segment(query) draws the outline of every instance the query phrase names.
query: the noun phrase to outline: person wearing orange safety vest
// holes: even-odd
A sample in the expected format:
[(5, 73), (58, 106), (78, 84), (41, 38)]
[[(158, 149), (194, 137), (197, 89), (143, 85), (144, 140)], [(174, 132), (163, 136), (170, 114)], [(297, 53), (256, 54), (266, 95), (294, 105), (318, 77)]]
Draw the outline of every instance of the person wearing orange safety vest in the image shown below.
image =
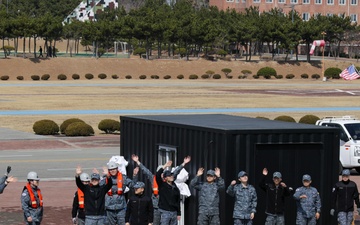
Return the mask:
[[(73, 201), (72, 212), (72, 220), (74, 224), (81, 225), (85, 225), (85, 217), (84, 198), (84, 194), (78, 187), (78, 189), (75, 193)], [(90, 182), (90, 177), (87, 173), (84, 173), (80, 174), (80, 179), (84, 185), (88, 185)]]
[(43, 198), (40, 189), (38, 188), (40, 179), (39, 178), (36, 172), (30, 171), (27, 176), (28, 183), (24, 186), (21, 197), (21, 201), (22, 207), (24, 214), (24, 219), (26, 224), (29, 225), (40, 225), (41, 222), (43, 217)]
[[(132, 180), (118, 170), (118, 164), (114, 162), (109, 162), (107, 166), (109, 173), (113, 183), (112, 188), (108, 192), (105, 198), (105, 204), (107, 221), (107, 225), (125, 225), (125, 219), (126, 209), (127, 203), (124, 194), (126, 187), (132, 188), (137, 181), (138, 178), (137, 175), (139, 169), (140, 168), (136, 167), (133, 172), (133, 180)], [(104, 185), (107, 180), (102, 180), (100, 185)]]
[[(150, 181), (152, 189), (152, 201), (154, 210), (153, 221), (152, 225), (160, 225), (160, 213), (158, 205), (159, 199), (159, 192), (158, 185), (156, 181), (156, 177), (155, 175), (151, 173), (151, 171), (147, 168), (139, 161), (139, 157), (137, 155), (133, 154), (132, 156), (132, 160), (137, 164), (149, 181)], [(162, 165), (158, 167), (159, 170), (162, 166)]]

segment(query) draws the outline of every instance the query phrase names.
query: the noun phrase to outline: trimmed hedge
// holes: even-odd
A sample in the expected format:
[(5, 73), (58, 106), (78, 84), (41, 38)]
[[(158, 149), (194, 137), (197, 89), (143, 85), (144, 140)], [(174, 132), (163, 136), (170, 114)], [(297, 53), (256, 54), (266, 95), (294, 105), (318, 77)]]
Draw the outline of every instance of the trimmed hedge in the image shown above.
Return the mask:
[(22, 76), (17, 76), (16, 79), (19, 80), (24, 80), (24, 77)]
[(221, 75), (219, 74), (215, 74), (211, 77), (214, 79), (221, 79)]
[(132, 79), (132, 76), (130, 75), (126, 75), (125, 78), (128, 79)]
[(180, 74), (178, 76), (177, 74), (177, 79), (184, 79), (184, 75)]
[(66, 136), (90, 136), (94, 135), (94, 129), (89, 125), (83, 122), (76, 122), (72, 123), (66, 128), (65, 133)]
[(191, 74), (189, 77), (189, 79), (198, 79), (198, 75), (194, 74)]
[(59, 74), (57, 77), (58, 80), (66, 80), (67, 78), (68, 77), (64, 74)]
[(296, 124), (296, 122), (294, 118), (290, 116), (282, 115), (283, 116), (279, 116), (274, 119), (275, 120), (280, 121), (291, 122), (295, 122)]
[(63, 135), (64, 134), (67, 127), (71, 124), (77, 122), (81, 122), (86, 123), (82, 120), (77, 118), (72, 118), (65, 120), (60, 126), (60, 131)]
[(90, 73), (86, 73), (88, 74), (85, 74), (85, 78), (89, 80), (93, 79), (94, 77), (94, 75)]
[(59, 127), (54, 121), (50, 120), (39, 120), (41, 121), (36, 121), (33, 126), (33, 131), (36, 133), (34, 134), (43, 135), (54, 135), (59, 133)]
[(312, 74), (311, 77), (313, 79), (319, 79), (321, 76), (318, 74)]
[(166, 75), (165, 74), (164, 79), (171, 79), (171, 75)]
[(75, 81), (76, 80), (80, 79), (80, 75), (78, 74), (73, 74), (72, 77)]
[(301, 78), (304, 79), (308, 79), (309, 77), (309, 75), (305, 73), (303, 74), (301, 74)]
[(157, 75), (151, 75), (150, 78), (153, 79), (159, 79), (159, 76)]
[(31, 75), (31, 79), (35, 81), (40, 80), (40, 76), (36, 75)]
[(287, 74), (286, 77), (286, 79), (292, 79), (296, 76), (293, 74)]
[(141, 75), (140, 74), (139, 79), (146, 79), (148, 77), (145, 75)]
[(8, 80), (9, 78), (9, 76), (8, 75), (4, 75), (0, 77), (1, 80)]
[(44, 74), (41, 76), (41, 80), (49, 80), (50, 76), (49, 74)]
[(103, 73), (100, 73), (98, 76), (99, 79), (106, 79), (107, 77), (107, 75)]
[(276, 77), (277, 73), (275, 69), (271, 67), (262, 67), (264, 68), (260, 68), (257, 73), (258, 76), (271, 76), (269, 77), (273, 76)]
[(301, 117), (299, 121), (299, 123), (308, 124), (312, 124), (316, 125), (315, 124), (319, 119), (320, 121), (320, 118), (314, 115), (306, 115), (302, 117)]
[(330, 78), (334, 79), (338, 79), (341, 77), (339, 76), (342, 71), (341, 69), (334, 67), (329, 67), (331, 68), (327, 68), (324, 73), (324, 76), (329, 79)]
[(120, 77), (118, 75), (114, 74), (110, 76), (113, 78), (111, 79), (118, 79)]
[(116, 132), (116, 131), (120, 131), (120, 122), (112, 119), (105, 119), (101, 121), (100, 122), (98, 125), (98, 129), (105, 132), (106, 134), (110, 134)]

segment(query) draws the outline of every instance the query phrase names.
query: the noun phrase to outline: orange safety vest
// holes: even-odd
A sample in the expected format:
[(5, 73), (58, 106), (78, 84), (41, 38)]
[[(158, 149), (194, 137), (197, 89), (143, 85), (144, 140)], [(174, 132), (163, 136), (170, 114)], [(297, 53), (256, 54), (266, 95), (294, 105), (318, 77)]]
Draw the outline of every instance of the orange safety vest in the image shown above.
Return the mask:
[(80, 209), (84, 209), (84, 194), (78, 187), (77, 195), (78, 193), (78, 201), (79, 207)]
[(153, 193), (154, 195), (158, 195), (159, 193), (158, 185), (156, 181), (156, 176), (154, 176), (153, 179)]
[[(34, 208), (38, 208), (38, 206), (35, 195), (34, 196), (33, 190), (29, 183), (27, 183), (26, 187), (24, 189), (26, 188), (29, 194), (30, 198), (31, 207)], [(37, 188), (37, 193), (39, 200), (39, 206), (42, 207), (43, 205), (43, 200), (41, 192), (39, 188)]]
[[(123, 177), (121, 173), (122, 172), (118, 172), (117, 177), (117, 194), (119, 195), (123, 194)], [(112, 189), (111, 187), (107, 194), (110, 196), (112, 196), (112, 194), (113, 196)], [(108, 182), (107, 178), (106, 180), (106, 184)], [(108, 178), (108, 179), (112, 179), (110, 178), (112, 177)]]

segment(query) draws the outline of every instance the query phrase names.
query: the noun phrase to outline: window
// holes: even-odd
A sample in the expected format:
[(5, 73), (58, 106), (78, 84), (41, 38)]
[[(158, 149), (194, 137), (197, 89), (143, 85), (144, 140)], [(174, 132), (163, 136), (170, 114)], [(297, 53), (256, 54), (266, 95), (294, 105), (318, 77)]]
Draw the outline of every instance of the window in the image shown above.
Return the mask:
[(310, 17), (310, 14), (308, 13), (303, 13), (302, 16), (303, 21), (308, 21)]
[(253, 3), (260, 3), (260, 0), (253, 0)]
[(351, 5), (357, 5), (357, 3), (358, 5), (357, 0), (351, 0)]
[(327, 4), (330, 5), (334, 5), (334, 0), (327, 0)]
[(234, 2), (234, 0), (226, 0), (226, 2)]
[(290, 0), (290, 3), (293, 4), (298, 4), (298, 0)]
[(346, 5), (346, 0), (339, 0), (339, 5)]
[(285, 2), (286, 4), (285, 0), (278, 0), (278, 3), (284, 4)]
[(332, 17), (334, 15), (331, 13), (327, 13), (327, 15), (326, 13), (327, 17)]
[[(160, 144), (158, 146), (158, 165), (163, 165), (167, 162), (171, 160), (173, 163), (173, 167), (176, 167), (177, 157), (177, 148), (174, 146), (172, 146)], [(170, 169), (172, 168), (168, 168), (166, 169)]]
[(322, 4), (322, 0), (315, 0), (315, 4)]
[(357, 14), (350, 14), (350, 18), (351, 22), (357, 22)]
[(303, 0), (302, 3), (305, 4), (310, 4), (310, 0)]
[(265, 0), (266, 3), (273, 3), (273, 0)]

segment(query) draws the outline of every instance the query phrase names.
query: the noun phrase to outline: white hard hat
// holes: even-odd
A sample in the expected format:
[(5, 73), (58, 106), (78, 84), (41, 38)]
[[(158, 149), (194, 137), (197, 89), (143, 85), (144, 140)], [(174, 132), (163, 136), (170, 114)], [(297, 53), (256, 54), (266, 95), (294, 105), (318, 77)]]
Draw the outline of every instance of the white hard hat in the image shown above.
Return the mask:
[(90, 178), (88, 174), (86, 173), (82, 173), (80, 176), (80, 180), (82, 181), (86, 181), (84, 182), (89, 181), (90, 181)]
[(111, 161), (111, 162), (108, 163), (108, 169), (113, 169), (118, 168), (118, 164), (116, 163)]
[(29, 180), (35, 180), (39, 181), (40, 179), (37, 174), (37, 173), (32, 171), (28, 173), (27, 178)]

